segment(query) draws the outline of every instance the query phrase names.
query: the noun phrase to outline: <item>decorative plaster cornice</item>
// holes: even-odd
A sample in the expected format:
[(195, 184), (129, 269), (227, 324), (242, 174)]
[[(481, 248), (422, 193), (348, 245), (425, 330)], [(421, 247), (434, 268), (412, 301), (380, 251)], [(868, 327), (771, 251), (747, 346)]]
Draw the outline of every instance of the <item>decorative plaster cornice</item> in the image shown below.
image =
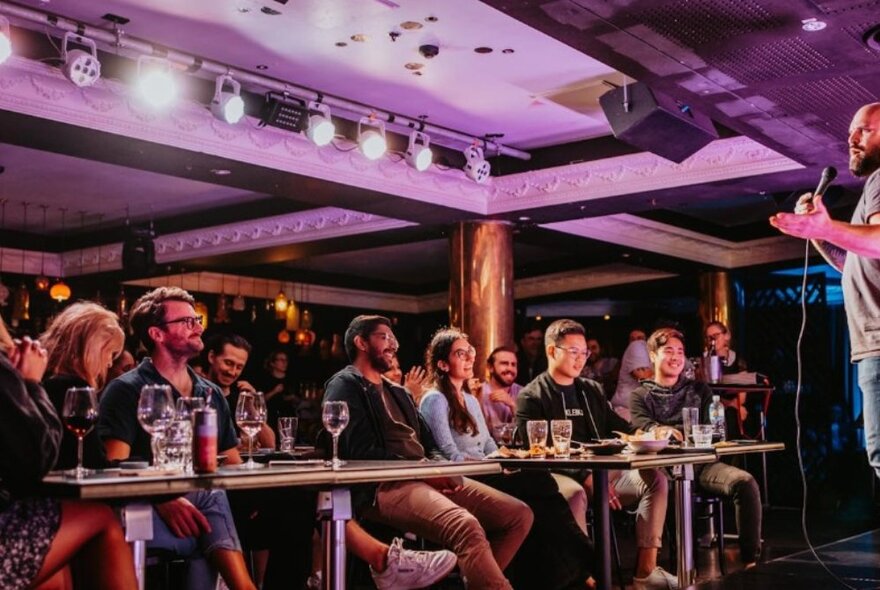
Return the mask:
[(766, 238), (742, 242), (732, 242), (628, 214), (619, 214), (610, 216), (553, 223), (542, 226), (549, 229), (651, 252), (662, 254), (728, 269), (792, 259), (803, 255), (803, 242), (783, 236)]
[(214, 155), (234, 160), (382, 192), (420, 201), (439, 204), (479, 214), (486, 214), (487, 188), (468, 179), (461, 170), (442, 170), (436, 167), (421, 173), (406, 165), (402, 158), (383, 158), (377, 162), (368, 161), (357, 149), (341, 151), (330, 146), (319, 148), (303, 136), (271, 127), (256, 128), (256, 119), (248, 118), (237, 125), (228, 125), (214, 118), (204, 105), (180, 99), (169, 112), (160, 114), (149, 109), (132, 96), (127, 85), (102, 78), (93, 87), (77, 88), (63, 76), (58, 68), (19, 57), (11, 57), (0, 70), (0, 109), (105, 132)]
[(491, 190), (489, 213), (493, 214), (597, 199), (750, 176), (799, 169), (805, 167), (746, 137), (735, 137), (712, 142), (679, 165), (647, 152), (568, 165), (495, 178)]
[[(390, 230), (415, 225), (408, 222), (338, 208), (326, 207), (236, 223), (198, 229), (159, 236), (154, 240), (157, 263), (162, 264), (181, 261), (199, 257), (214, 256), (263, 248)], [(87, 274), (118, 269), (122, 267), (122, 243), (117, 243), (63, 253), (64, 271), (69, 275)]]
[(572, 271), (561, 272), (515, 280), (514, 285), (514, 295), (517, 300), (548, 295), (584, 290), (616, 285), (633, 283), (674, 277), (678, 275), (646, 268), (621, 264), (610, 264), (601, 266)]

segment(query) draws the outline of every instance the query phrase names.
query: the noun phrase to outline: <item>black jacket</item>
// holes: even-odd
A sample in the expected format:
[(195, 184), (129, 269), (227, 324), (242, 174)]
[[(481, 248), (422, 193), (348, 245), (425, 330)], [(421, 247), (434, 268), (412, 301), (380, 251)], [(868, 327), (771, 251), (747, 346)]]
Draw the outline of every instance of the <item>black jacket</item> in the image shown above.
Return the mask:
[[(517, 432), (524, 436), (526, 431), (526, 422), (530, 420), (543, 420), (566, 419), (562, 396), (549, 373), (545, 371), (520, 391), (517, 397), (517, 409), (516, 414)], [(595, 381), (583, 378), (575, 378), (575, 384), (579, 402), (584, 413), (584, 419), (587, 423), (587, 430), (596, 438), (612, 438), (614, 430), (632, 434), (637, 429), (613, 411), (605, 396), (601, 385)], [(581, 481), (586, 477), (586, 471), (575, 473), (566, 469), (565, 473)]]
[(33, 492), (44, 476), (54, 466), (60, 447), (62, 426), (51, 403), (39, 383), (24, 380), (5, 355), (0, 354), (0, 510), (5, 509), (11, 499), (21, 498)]
[[(332, 376), (325, 385), (324, 401), (346, 401), (349, 409), (349, 423), (339, 437), (339, 458), (354, 460), (399, 460), (404, 458), (387, 451), (380, 416), (385, 410), (380, 400), (369, 392), (370, 384), (356, 367), (349, 365)], [(407, 425), (414, 429), (425, 451), (426, 459), (444, 459), (429, 429), (419, 414), (411, 398), (404, 388), (386, 380), (392, 396), (406, 417)], [(363, 502), (373, 503), (376, 485), (369, 485), (355, 490), (355, 504), (363, 506)], [(329, 453), (331, 439), (325, 430), (319, 434), (318, 444)]]

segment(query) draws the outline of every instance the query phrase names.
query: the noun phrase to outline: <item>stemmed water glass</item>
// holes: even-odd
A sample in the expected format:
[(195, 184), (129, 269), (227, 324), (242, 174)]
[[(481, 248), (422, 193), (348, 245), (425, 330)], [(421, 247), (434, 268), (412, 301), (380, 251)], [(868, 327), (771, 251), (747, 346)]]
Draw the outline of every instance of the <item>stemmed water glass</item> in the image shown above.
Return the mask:
[(267, 418), (267, 410), (265, 401), (261, 392), (246, 391), (240, 393), (235, 412), (236, 422), (240, 428), (248, 436), (248, 452), (249, 458), (243, 467), (247, 469), (254, 469), (262, 466), (253, 460), (253, 441), (260, 431)]
[(332, 435), (333, 445), (333, 451), (332, 460), (329, 465), (335, 470), (346, 463), (338, 458), (338, 438), (349, 422), (349, 409), (346, 401), (328, 401), (323, 404), (322, 417), (323, 424), (326, 430)]
[(170, 385), (144, 385), (141, 390), (137, 410), (138, 421), (147, 433), (151, 434), (151, 447), (154, 465), (159, 466), (164, 463), (163, 451), (161, 443), (166, 429), (174, 418), (175, 406)]
[(82, 479), (88, 472), (83, 466), (83, 439), (94, 427), (98, 418), (96, 395), (93, 387), (72, 387), (66, 390), (62, 411), (65, 427), (77, 437), (77, 467), (70, 473), (78, 479)]

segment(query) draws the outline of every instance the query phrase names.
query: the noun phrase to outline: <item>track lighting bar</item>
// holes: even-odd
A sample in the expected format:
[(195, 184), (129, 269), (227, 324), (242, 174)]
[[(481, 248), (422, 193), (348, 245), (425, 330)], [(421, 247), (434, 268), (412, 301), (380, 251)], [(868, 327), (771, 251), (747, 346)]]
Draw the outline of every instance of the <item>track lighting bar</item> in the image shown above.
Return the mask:
[(320, 93), (311, 89), (235, 68), (222, 63), (156, 45), (145, 40), (123, 34), (121, 30), (110, 31), (30, 8), (0, 1), (0, 13), (22, 21), (64, 32), (73, 32), (116, 50), (126, 51), (138, 55), (160, 57), (168, 62), (181, 66), (191, 73), (200, 73), (212, 78), (221, 75), (230, 75), (242, 85), (267, 90), (289, 95), (307, 102), (323, 103), (334, 109), (336, 113), (342, 111), (353, 115), (352, 120), (357, 121), (362, 117), (367, 116), (395, 127), (427, 133), (437, 143), (444, 139), (451, 143), (450, 147), (471, 146), (476, 141), (481, 142), (487, 153), (503, 155), (525, 160), (531, 159), (529, 153), (503, 145), (489, 139), (476, 138), (470, 135), (344, 99)]

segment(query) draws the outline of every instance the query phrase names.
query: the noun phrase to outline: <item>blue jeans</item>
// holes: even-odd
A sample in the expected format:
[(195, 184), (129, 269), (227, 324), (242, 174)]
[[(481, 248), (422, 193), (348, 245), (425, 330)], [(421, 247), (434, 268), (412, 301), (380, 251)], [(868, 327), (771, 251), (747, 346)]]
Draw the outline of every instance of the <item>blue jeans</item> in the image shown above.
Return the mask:
[(147, 543), (148, 548), (158, 548), (173, 552), (179, 556), (187, 558), (188, 563), (186, 588), (198, 590), (212, 590), (216, 584), (217, 570), (209, 564), (206, 558), (213, 551), (220, 549), (242, 551), (225, 491), (221, 490), (190, 492), (183, 497), (194, 505), (207, 519), (212, 531), (199, 537), (178, 537), (173, 534), (154, 508), (152, 512), (153, 539)]
[(874, 469), (876, 475), (880, 478), (880, 357), (869, 357), (858, 362), (858, 381), (863, 397), (863, 416), (866, 441), (866, 450), (870, 466)]

